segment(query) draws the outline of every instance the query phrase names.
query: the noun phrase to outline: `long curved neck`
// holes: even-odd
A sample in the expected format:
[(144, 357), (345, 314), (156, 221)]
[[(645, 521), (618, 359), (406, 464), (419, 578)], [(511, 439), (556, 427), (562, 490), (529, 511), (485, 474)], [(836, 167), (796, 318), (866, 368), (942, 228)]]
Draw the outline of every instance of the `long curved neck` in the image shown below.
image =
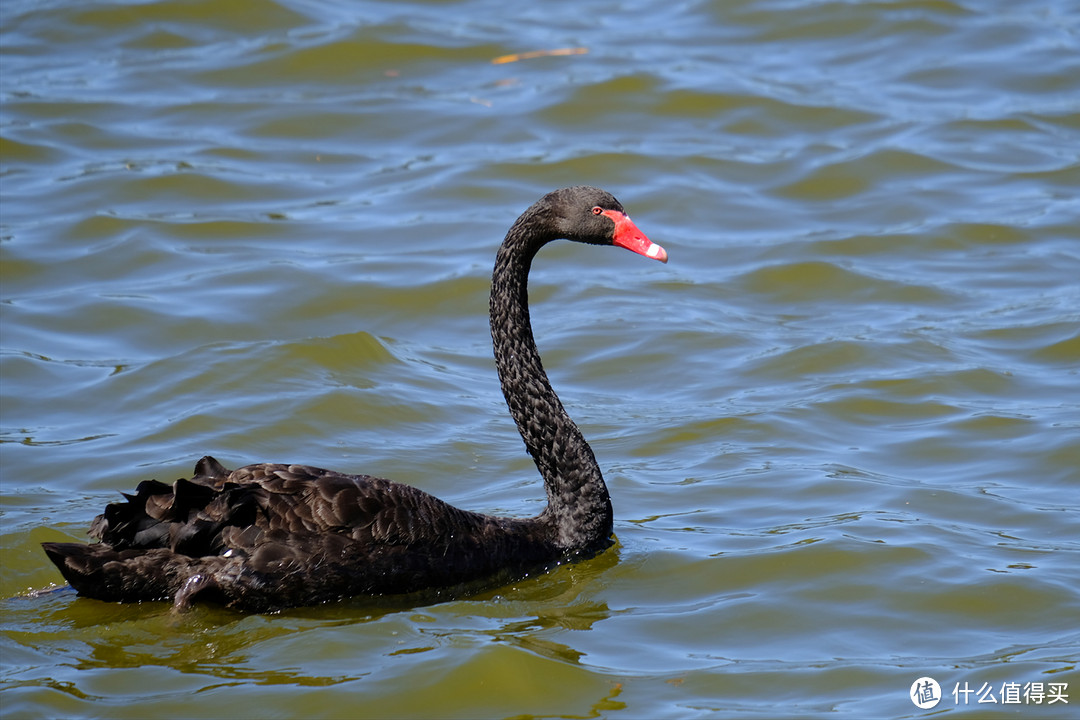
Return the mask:
[(612, 511), (608, 491), (592, 451), (579, 429), (569, 416), (548, 381), (532, 332), (528, 306), (527, 280), (533, 257), (542, 245), (555, 238), (552, 234), (536, 229), (537, 224), (528, 210), (511, 228), (498, 252), (493, 276), (490, 303), (491, 329), (496, 363), (501, 385), (508, 407), (528, 450), (544, 480), (549, 503), (538, 519), (551, 527), (554, 542), (565, 550), (586, 552), (599, 549), (608, 543), (612, 530)]

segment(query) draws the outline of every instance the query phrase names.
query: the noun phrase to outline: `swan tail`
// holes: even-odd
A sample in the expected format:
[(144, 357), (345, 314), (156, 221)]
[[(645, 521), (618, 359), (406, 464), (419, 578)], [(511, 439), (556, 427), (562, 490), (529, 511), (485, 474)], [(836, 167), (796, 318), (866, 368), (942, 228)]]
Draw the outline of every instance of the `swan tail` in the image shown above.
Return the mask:
[(80, 594), (106, 601), (134, 601), (167, 599), (172, 597), (180, 580), (177, 571), (170, 561), (171, 552), (164, 550), (146, 552), (137, 550), (118, 551), (104, 544), (61, 543), (47, 542), (41, 544), (45, 552), (71, 586)]
[[(223, 552), (223, 531), (227, 525), (249, 525), (256, 511), (251, 489), (228, 482), (229, 471), (209, 455), (200, 460), (191, 479), (180, 478), (170, 485), (154, 480), (141, 481), (133, 495), (124, 493), (124, 501), (110, 504), (92, 523), (89, 534), (102, 542), (92, 544), (57, 542), (42, 543), (43, 549), (70, 585), (81, 594), (107, 601), (133, 601), (177, 598), (178, 608), (188, 607), (195, 595), (219, 588), (205, 574), (213, 563), (209, 558)], [(204, 579), (191, 582), (196, 576)]]

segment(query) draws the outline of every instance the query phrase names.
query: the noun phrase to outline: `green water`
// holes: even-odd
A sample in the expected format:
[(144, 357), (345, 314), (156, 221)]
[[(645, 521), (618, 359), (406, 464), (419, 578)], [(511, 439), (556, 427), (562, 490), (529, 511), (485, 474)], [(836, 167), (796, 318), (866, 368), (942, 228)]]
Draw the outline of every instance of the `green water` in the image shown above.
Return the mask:
[[(0, 712), (6, 717), (439, 718), (960, 717), (1078, 717), (1080, 676), (1080, 7), (1068, 1), (720, 2), (268, 2), (7, 2), (0, 5), (0, 548)], [(544, 494), (498, 391), (487, 326), (487, 289), (496, 246), (515, 217), (548, 189), (582, 182), (610, 189), (671, 259), (666, 266), (605, 248), (553, 244), (538, 258), (530, 285), (534, 326), (551, 380), (592, 445), (612, 491), (618, 544), (600, 557), (470, 598), (426, 606), (350, 602), (259, 617), (207, 605), (178, 617), (163, 603), (121, 606), (76, 597), (40, 550), (40, 541), (79, 540), (101, 507), (150, 476), (171, 482), (209, 452), (231, 467), (264, 460), (301, 462), (409, 482), (467, 509), (521, 515), (539, 512)], [(942, 699), (933, 710), (915, 707), (908, 691), (924, 675), (938, 680)], [(586, 51), (493, 64), (502, 55), (563, 48)]]

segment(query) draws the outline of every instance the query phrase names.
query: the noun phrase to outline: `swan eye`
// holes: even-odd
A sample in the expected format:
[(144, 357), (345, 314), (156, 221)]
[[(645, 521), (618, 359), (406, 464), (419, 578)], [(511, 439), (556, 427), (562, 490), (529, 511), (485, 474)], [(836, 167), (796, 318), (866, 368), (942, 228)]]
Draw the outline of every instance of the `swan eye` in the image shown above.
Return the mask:
[(599, 215), (603, 213), (603, 209), (602, 208), (598, 206), (594, 206), (592, 209), (592, 213), (595, 215)]

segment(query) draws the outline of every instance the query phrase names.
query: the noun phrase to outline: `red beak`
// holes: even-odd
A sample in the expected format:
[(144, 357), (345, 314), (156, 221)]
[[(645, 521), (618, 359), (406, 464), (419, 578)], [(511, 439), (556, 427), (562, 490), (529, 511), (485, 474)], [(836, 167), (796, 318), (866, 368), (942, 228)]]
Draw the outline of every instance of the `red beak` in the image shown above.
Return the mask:
[(626, 214), (613, 210), (605, 210), (601, 213), (612, 219), (615, 224), (613, 243), (638, 254), (666, 263), (668, 258), (666, 251), (659, 245), (652, 242), (646, 236), (630, 219)]

